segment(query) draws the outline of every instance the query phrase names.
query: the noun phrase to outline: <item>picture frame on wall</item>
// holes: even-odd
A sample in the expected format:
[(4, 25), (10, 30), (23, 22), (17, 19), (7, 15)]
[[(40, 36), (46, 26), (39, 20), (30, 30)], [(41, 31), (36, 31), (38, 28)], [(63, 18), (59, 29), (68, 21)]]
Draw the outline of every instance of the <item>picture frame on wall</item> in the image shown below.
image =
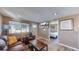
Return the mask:
[(54, 24), (50, 25), (51, 30), (50, 28), (50, 30), (53, 32), (57, 32), (57, 24)]
[(73, 19), (68, 19), (64, 20), (61, 20), (60, 23), (60, 30), (73, 30)]

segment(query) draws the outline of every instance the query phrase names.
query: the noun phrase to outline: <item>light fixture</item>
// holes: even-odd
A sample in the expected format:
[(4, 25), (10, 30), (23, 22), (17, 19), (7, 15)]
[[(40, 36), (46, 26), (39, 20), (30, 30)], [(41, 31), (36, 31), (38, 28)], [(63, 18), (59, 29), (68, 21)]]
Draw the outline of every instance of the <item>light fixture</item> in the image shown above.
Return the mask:
[(44, 22), (39, 25), (43, 26), (48, 26), (48, 22)]
[(54, 13), (54, 15), (57, 15), (57, 13)]

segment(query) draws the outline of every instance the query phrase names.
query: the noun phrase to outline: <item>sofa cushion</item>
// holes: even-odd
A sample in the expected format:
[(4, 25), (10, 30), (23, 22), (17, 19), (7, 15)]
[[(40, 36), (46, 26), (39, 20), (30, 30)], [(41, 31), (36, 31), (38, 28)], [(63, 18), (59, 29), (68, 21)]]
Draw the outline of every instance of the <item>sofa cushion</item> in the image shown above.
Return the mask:
[(17, 40), (16, 36), (8, 36), (8, 45), (11, 45), (17, 42)]

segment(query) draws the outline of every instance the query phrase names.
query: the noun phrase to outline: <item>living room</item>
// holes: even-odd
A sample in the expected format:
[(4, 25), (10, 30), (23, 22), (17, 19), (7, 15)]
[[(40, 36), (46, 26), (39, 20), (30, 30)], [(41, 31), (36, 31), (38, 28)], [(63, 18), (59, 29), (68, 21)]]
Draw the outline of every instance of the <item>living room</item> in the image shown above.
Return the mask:
[[(5, 51), (78, 51), (79, 47), (78, 44), (79, 44), (78, 40), (79, 40), (78, 34), (79, 28), (78, 24), (79, 18), (79, 12), (78, 14), (79, 9), (78, 7), (74, 8), (76, 7), (70, 8), (72, 7), (66, 8), (68, 7), (6, 7), (8, 8), (2, 7), (4, 8), (0, 8), (0, 50)], [(60, 13), (59, 11), (60, 9)]]

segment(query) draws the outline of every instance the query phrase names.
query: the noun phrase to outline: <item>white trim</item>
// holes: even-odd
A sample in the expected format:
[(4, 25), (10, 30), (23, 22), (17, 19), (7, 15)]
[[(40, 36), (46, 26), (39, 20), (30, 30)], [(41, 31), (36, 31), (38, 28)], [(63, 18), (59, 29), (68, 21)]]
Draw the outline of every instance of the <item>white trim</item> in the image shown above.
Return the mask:
[(79, 51), (79, 49), (72, 47), (69, 46), (62, 43), (58, 43), (59, 45), (64, 46), (70, 49), (72, 49), (76, 51)]

